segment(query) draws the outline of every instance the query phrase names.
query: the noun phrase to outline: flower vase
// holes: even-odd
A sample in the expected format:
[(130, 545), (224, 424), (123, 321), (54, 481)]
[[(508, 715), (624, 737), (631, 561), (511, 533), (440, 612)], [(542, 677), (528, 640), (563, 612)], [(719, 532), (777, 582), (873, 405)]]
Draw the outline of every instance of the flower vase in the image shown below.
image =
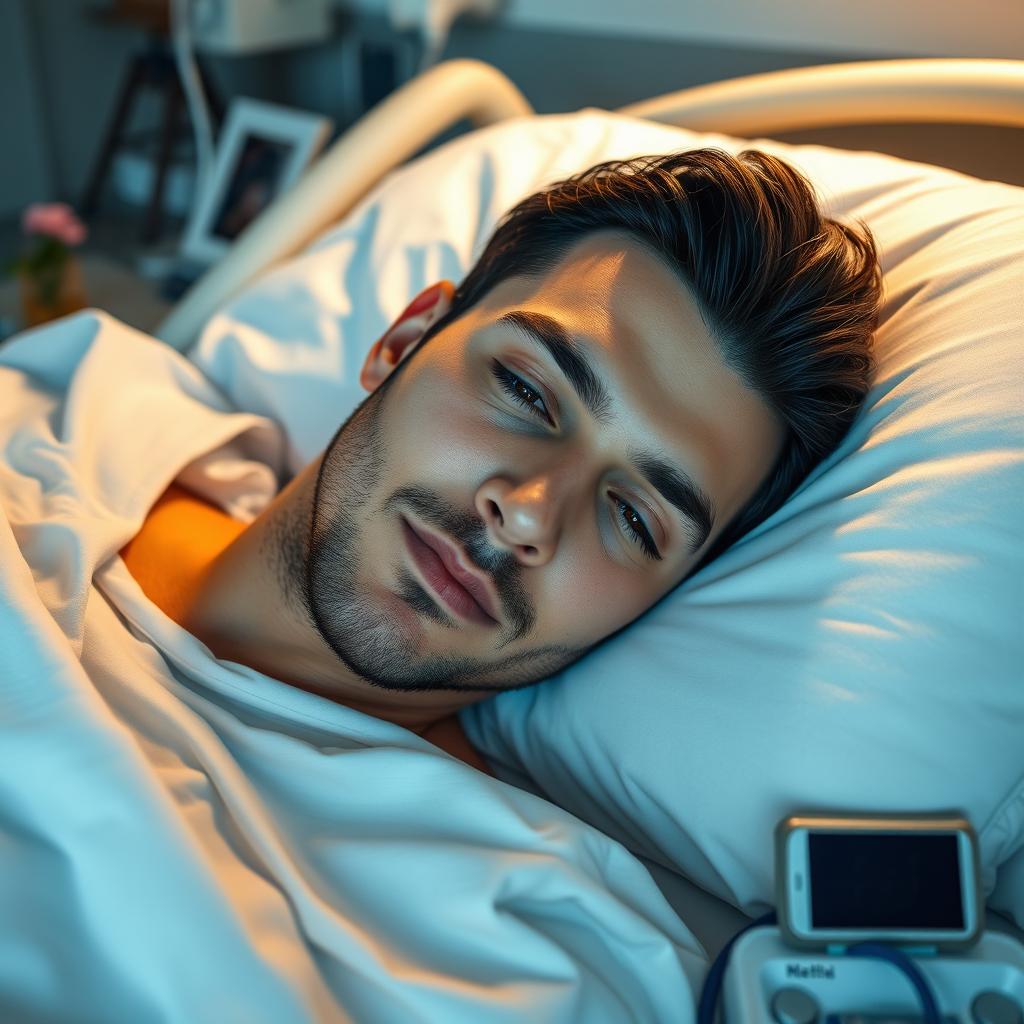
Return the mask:
[(20, 271), (19, 276), (23, 328), (33, 327), (84, 308), (88, 305), (80, 265), (75, 256), (70, 253), (59, 265), (46, 267), (36, 272)]

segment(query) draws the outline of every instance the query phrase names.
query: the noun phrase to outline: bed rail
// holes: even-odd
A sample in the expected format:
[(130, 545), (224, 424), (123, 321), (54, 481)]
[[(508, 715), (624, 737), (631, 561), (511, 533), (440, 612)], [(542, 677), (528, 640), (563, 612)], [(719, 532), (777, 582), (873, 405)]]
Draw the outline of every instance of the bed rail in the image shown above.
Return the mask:
[(341, 218), (390, 171), (408, 159), (443, 131), (465, 118), (477, 128), (512, 117), (533, 114), (533, 108), (519, 90), (501, 71), (482, 61), (461, 59), (442, 62), (396, 90), (340, 136), (289, 191), (264, 211), (241, 235), (226, 257), (204, 274), (183, 296), (154, 332), (156, 336), (180, 351), (188, 350), (211, 315), (259, 273), (303, 248), (325, 227)]
[(700, 131), (716, 132), (744, 137), (784, 131), (858, 124), (936, 122), (1024, 127), (1024, 61), (1005, 59), (938, 59), (924, 58), (856, 62), (805, 67), (746, 76), (672, 92), (619, 108), (616, 112)]
[[(340, 219), (388, 173), (464, 117), (476, 127), (535, 112), (521, 92), (502, 72), (481, 60), (459, 59), (440, 63), (398, 89), (337, 139), (299, 182), (251, 224), (225, 258), (194, 284), (156, 329), (156, 336), (183, 352), (193, 344), (209, 317), (260, 272), (300, 250), (329, 224)], [(750, 137), (789, 130), (863, 123), (932, 122), (1024, 126), (1024, 61), (1001, 59), (937, 59), (923, 58), (831, 64), (752, 75), (677, 91), (618, 108), (615, 112), (702, 131)]]

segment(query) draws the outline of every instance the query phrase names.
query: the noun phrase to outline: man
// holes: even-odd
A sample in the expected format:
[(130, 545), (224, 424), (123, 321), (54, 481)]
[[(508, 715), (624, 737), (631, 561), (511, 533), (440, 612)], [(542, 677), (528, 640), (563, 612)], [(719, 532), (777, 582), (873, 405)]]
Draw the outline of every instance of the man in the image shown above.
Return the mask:
[(360, 377), (369, 394), (312, 462), (287, 481), (282, 425), (234, 407), (191, 360), (100, 311), (81, 311), (0, 346), (0, 699), (0, 811), (5, 819), (0, 941), (19, 965), (4, 993), (5, 1019), (69, 1019), (94, 1006), (108, 1021), (207, 1020), (215, 1006), (242, 1020), (500, 1020), (514, 1003), (531, 1019), (606, 1019), (624, 1010), (643, 1020), (666, 1020), (695, 997), (707, 968), (704, 952), (641, 863), (610, 837), (554, 804), (494, 778), (457, 729), (459, 709), (503, 690), (540, 681), (612, 636), (778, 507), (846, 431), (868, 386), (878, 273), (870, 238), (822, 217), (797, 172), (766, 155), (698, 150), (594, 168), (525, 199), (508, 213), (463, 281), (428, 287), (369, 348)]
[(247, 526), (172, 484), (121, 555), (149, 597), (217, 655), (412, 730), (485, 772), (489, 770), (458, 727), (457, 710), (506, 689), (532, 685), (565, 667), (625, 626), (781, 504), (810, 468), (838, 444), (868, 387), (881, 278), (871, 237), (820, 216), (807, 183), (783, 162), (752, 150), (738, 159), (713, 149), (597, 166), (528, 199), (508, 214), (461, 288), (443, 280), (424, 290), (370, 349), (359, 380), (370, 393), (316, 458)]

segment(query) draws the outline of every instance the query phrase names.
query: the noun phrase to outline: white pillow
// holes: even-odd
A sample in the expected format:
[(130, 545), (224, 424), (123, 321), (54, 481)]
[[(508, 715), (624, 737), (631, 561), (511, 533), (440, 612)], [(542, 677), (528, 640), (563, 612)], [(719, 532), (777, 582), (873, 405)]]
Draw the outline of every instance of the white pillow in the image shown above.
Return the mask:
[(876, 383), (842, 447), (817, 467), (776, 514), (594, 652), (541, 685), (502, 694), (459, 713), (466, 731), (500, 777), (548, 798), (647, 857), (755, 915), (773, 904), (773, 826), (792, 810), (962, 810), (979, 833), (986, 896), (1024, 926), (1024, 382), (1024, 190), (880, 154), (697, 133), (588, 109), (507, 122), (458, 138), (388, 175), (342, 223), (241, 294), (209, 323), (191, 357), (241, 408), (276, 417), (290, 433), (294, 471), (321, 451), (344, 417), (366, 396), (357, 380), (366, 351), (419, 290), (441, 277), (458, 282), (467, 273), (503, 212), (535, 190), (606, 159), (715, 146), (734, 154), (757, 147), (792, 163), (816, 185), (824, 212), (841, 219), (863, 217), (878, 241), (885, 283)]

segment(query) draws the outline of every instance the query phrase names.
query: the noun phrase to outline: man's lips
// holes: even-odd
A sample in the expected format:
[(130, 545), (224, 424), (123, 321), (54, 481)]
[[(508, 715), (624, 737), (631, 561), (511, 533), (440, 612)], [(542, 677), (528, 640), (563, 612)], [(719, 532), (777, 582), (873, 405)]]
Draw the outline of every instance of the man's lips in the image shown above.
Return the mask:
[(489, 609), (495, 606), (486, 584), (474, 574), (464, 569), (459, 561), (458, 554), (444, 539), (401, 517), (403, 532), (407, 548), (427, 581), (446, 605), (463, 617), (482, 624), (492, 626), (497, 624), (497, 619)]

